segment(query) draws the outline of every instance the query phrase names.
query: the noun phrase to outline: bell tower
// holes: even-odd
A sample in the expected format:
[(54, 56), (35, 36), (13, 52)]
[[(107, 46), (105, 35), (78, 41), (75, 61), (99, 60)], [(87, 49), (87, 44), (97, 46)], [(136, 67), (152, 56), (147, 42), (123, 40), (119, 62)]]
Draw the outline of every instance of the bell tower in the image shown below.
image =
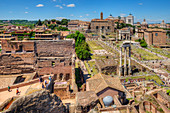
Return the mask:
[(101, 12), (100, 17), (101, 20), (103, 20), (103, 12)]

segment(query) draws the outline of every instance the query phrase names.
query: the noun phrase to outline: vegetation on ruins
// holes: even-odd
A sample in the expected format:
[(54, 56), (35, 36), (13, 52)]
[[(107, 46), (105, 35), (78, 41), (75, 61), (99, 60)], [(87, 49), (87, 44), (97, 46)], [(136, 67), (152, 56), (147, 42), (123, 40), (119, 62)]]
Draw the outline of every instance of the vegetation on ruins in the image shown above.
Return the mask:
[(127, 82), (129, 79), (134, 79), (145, 78), (147, 80), (155, 81), (156, 83), (160, 85), (163, 84), (162, 80), (156, 75), (150, 75), (146, 76), (137, 76), (127, 77), (125, 78)]
[(18, 38), (18, 40), (24, 40), (22, 39), (27, 38), (32, 39), (30, 38), (35, 36), (35, 32), (25, 33), (27, 32), (21, 33), (12, 32), (11, 35), (13, 36), (17, 36)]
[(147, 44), (144, 38), (142, 39), (135, 40), (136, 42), (140, 42), (141, 47), (142, 47), (146, 48), (147, 46)]
[(59, 26), (58, 28), (57, 26), (57, 31), (69, 31), (67, 27), (65, 27)]
[(78, 31), (77, 30), (75, 34), (71, 34), (66, 37), (67, 38), (74, 38), (75, 40), (75, 50), (78, 58), (82, 60), (86, 60), (90, 58), (90, 50), (89, 46), (86, 42), (85, 39), (86, 39), (84, 35)]
[(170, 89), (166, 91), (169, 96), (170, 96)]

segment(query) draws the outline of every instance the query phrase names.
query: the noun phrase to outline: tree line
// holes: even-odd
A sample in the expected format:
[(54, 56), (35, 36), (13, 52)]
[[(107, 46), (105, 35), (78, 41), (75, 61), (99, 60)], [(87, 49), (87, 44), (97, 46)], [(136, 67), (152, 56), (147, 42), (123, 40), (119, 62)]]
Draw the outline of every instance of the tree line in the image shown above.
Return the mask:
[(75, 40), (75, 50), (78, 58), (82, 60), (85, 60), (90, 59), (90, 50), (89, 46), (86, 42), (85, 40), (86, 40), (85, 36), (81, 33), (78, 31), (76, 31), (76, 32), (67, 36), (66, 38), (74, 38)]

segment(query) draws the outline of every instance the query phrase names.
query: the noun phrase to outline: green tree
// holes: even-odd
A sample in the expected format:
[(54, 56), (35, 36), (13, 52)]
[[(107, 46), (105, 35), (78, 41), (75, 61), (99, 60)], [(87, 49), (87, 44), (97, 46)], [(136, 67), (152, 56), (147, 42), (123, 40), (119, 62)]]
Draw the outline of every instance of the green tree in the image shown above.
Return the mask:
[(37, 23), (37, 25), (42, 26), (42, 23), (40, 19), (39, 19)]
[(56, 19), (53, 19), (50, 21), (55, 22), (56, 22)]
[(62, 19), (61, 21), (61, 25), (67, 25), (69, 20), (67, 19)]

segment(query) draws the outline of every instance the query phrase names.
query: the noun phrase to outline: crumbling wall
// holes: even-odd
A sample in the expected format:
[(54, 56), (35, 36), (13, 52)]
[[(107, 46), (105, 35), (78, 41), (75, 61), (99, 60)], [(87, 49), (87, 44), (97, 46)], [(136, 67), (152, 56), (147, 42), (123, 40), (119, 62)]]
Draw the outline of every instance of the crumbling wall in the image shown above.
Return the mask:
[(21, 54), (15, 55), (17, 54), (4, 54), (0, 56), (0, 75), (8, 75), (13, 74), (28, 73), (34, 72), (34, 67), (33, 69), (34, 61), (34, 54)]
[(35, 47), (36, 45), (37, 50), (36, 50), (38, 57), (68, 57), (72, 56), (72, 54), (74, 50), (73, 47), (74, 49), (73, 41), (71, 40), (64, 40), (62, 41), (37, 41)]
[(20, 97), (12, 103), (8, 110), (3, 113), (24, 113), (22, 112), (29, 113), (66, 113), (66, 108), (63, 104), (59, 97), (58, 98), (55, 94), (51, 94), (47, 91), (43, 90), (38, 92), (33, 93), (30, 95)]

